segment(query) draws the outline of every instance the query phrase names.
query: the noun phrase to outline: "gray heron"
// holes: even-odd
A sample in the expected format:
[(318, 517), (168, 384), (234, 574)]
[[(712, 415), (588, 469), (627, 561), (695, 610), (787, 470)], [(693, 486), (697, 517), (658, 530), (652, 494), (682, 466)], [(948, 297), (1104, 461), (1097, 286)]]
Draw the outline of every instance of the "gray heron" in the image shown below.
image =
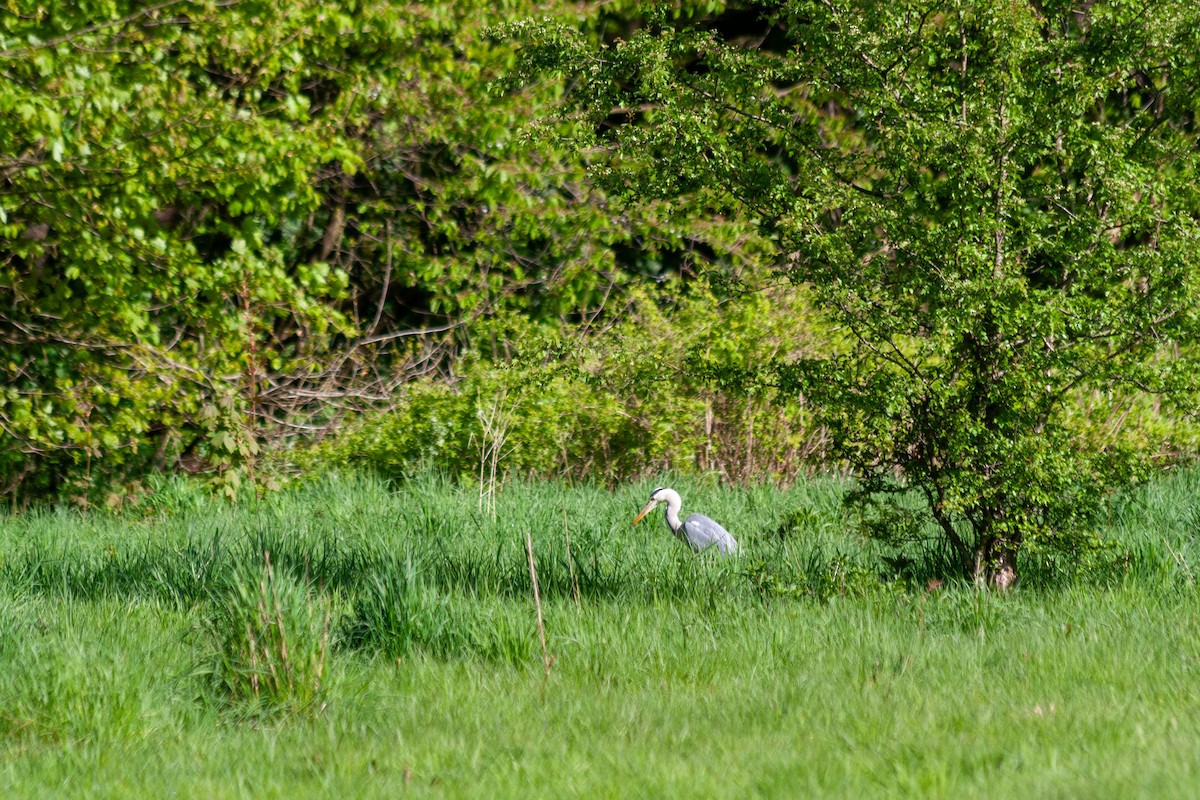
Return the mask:
[(699, 552), (715, 546), (722, 555), (734, 555), (738, 553), (739, 546), (735, 539), (716, 521), (702, 514), (691, 514), (684, 520), (680, 520), (679, 513), (682, 502), (679, 493), (670, 488), (656, 488), (651, 494), (649, 500), (634, 520), (632, 525), (636, 525), (660, 503), (666, 503), (665, 522), (674, 535), (687, 543), (694, 551)]

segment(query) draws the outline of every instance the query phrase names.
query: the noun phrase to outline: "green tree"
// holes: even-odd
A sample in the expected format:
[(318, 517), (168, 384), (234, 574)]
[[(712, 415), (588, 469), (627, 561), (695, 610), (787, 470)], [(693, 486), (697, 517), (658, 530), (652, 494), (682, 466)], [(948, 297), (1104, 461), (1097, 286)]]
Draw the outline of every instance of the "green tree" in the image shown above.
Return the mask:
[[(577, 83), (569, 101), (595, 123), (584, 146), (605, 149), (608, 157), (593, 175), (608, 192), (633, 200), (684, 197), (707, 204), (711, 214), (743, 214), (777, 242), (779, 271), (810, 288), (843, 343), (824, 357), (779, 363), (765, 370), (778, 386), (814, 401), (833, 435), (834, 454), (855, 469), (861, 485), (855, 499), (882, 512), (877, 529), (892, 538), (930, 530), (954, 570), (1004, 588), (1016, 578), (1016, 554), (1030, 542), (1069, 548), (1093, 527), (1105, 493), (1137, 475), (1145, 453), (1082, 436), (1077, 398), (1084, 391), (1156, 394), (1185, 401), (1194, 384), (1193, 343), (1200, 309), (1196, 118), (1200, 85), (1200, 12), (1194, 4), (1004, 0), (789, 0), (753, 6), (750, 29), (726, 36), (719, 19), (679, 20), (663, 9), (643, 30), (598, 48), (563, 26), (530, 22), (508, 29), (524, 43), (523, 75), (567, 71)], [(914, 492), (928, 526), (909, 524)]]
[(540, 11), (589, 28), (628, 24), (609, 10), (580, 19), (574, 4), (363, 1), (84, 0), (0, 6), (0, 494), (81, 494), (105, 483), (177, 464), (208, 471), (252, 461), (259, 446), (292, 431), (328, 430), (346, 412), (389, 402), (397, 386), (419, 372), (444, 371), (465, 348), (503, 359), (509, 348), (478, 321), (513, 313), (549, 329), (595, 318), (634, 273), (671, 273), (707, 240), (735, 242), (739, 233), (716, 230), (697, 237), (676, 207), (625, 217), (583, 180), (588, 154), (522, 136), (522, 127), (561, 96), (562, 86), (552, 81), (500, 98), (488, 87), (511, 61), (513, 47), (483, 37), (486, 26)]
[(344, 319), (332, 303), (344, 283), (316, 261), (292, 259), (287, 240), (274, 234), (284, 219), (309, 213), (319, 202), (310, 175), (328, 162), (355, 157), (324, 125), (312, 124), (296, 55), (317, 27), (314, 11), (278, 25), (271, 3), (87, 1), (82, 3), (10, 4), (0, 8), (0, 291), (0, 427), (0, 491), (53, 492), (71, 478), (85, 488), (91, 473), (133, 471), (182, 453), (221, 464), (246, 457), (258, 446), (239, 422), (254, 411), (266, 364), (309, 357)]

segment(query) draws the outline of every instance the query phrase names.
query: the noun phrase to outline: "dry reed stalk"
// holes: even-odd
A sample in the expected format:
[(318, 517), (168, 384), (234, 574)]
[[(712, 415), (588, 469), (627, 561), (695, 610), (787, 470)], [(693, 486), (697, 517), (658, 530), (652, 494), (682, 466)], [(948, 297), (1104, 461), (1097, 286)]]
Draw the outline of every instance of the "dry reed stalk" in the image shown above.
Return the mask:
[(505, 392), (493, 399), (491, 407), (485, 412), (478, 400), (476, 414), (481, 426), (480, 446), (479, 497), (479, 509), (490, 514), (493, 523), (496, 519), (495, 498), (498, 488), (499, 464), (505, 454), (504, 446), (508, 436), (510, 420), (509, 413), (511, 409), (505, 407), (507, 396)]
[(539, 588), (536, 572), (531, 534), (527, 529), (526, 536), (526, 548), (529, 561), (529, 566), (537, 616), (537, 622), (545, 668), (545, 676), (543, 682), (543, 690), (550, 675), (553, 659), (548, 652), (545, 634)]
[(564, 527), (566, 550), (566, 554), (572, 586), (572, 593), (574, 601), (578, 606), (580, 603), (580, 593), (576, 575), (573, 566), (567, 513), (564, 508)]

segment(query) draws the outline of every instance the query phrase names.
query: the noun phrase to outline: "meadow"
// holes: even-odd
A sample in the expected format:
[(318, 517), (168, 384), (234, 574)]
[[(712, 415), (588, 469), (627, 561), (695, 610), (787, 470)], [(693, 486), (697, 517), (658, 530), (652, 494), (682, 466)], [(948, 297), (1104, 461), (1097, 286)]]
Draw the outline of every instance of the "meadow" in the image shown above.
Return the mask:
[[(173, 481), (117, 512), (40, 511), (0, 518), (0, 787), (5, 797), (1035, 797), (1193, 797), (1200, 782), (1200, 598), (1196, 586), (1200, 473), (1180, 471), (1113, 500), (1105, 548), (1072, 560), (1028, 553), (1018, 588), (1003, 594), (887, 568), (847, 521), (838, 479), (816, 479), (785, 489), (720, 487), (693, 479), (676, 480), (686, 506), (720, 519), (743, 543), (740, 560), (693, 554), (667, 534), (659, 513), (635, 529), (629, 523), (653, 486), (647, 482), (618, 489), (514, 482), (490, 498), (476, 488), (423, 477), (396, 487), (364, 476), (338, 475), (256, 499), (230, 504)], [(533, 546), (549, 668), (542, 649), (525, 536)]]

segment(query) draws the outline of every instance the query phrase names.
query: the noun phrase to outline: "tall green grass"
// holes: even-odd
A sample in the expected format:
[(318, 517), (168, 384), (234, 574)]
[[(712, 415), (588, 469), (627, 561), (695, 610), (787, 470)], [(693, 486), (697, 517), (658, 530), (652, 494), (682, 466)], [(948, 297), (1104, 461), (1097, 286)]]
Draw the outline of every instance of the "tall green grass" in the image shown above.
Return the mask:
[(233, 587), (215, 590), (203, 621), (207, 654), (194, 674), (206, 677), (216, 699), (246, 707), (250, 712), (279, 710), (304, 711), (323, 708), (332, 611), (330, 598), (320, 596), (318, 588), (287, 575), (278, 575), (271, 564), (269, 551), (263, 551), (261, 568), (243, 568), (231, 582)]
[[(214, 501), (175, 482), (119, 515), (48, 511), (0, 519), (0, 786), (7, 796), (137, 797), (393, 796), (900, 797), (1189, 797), (1200, 765), (1200, 608), (1196, 579), (1200, 475), (1180, 472), (1113, 501), (1105, 548), (1068, 564), (1055, 554), (1029, 553), (1018, 590), (1000, 596), (952, 582), (929, 591), (923, 573), (890, 569), (841, 511), (841, 483), (822, 479), (790, 488), (720, 488), (695, 480), (675, 480), (686, 507), (722, 520), (744, 546), (740, 560), (692, 554), (656, 519), (629, 527), (652, 484), (619, 489), (511, 483), (497, 496), (494, 519), (474, 488), (426, 478), (395, 487), (359, 475), (336, 476), (240, 505)], [(531, 533), (552, 668), (545, 678), (524, 541)]]

